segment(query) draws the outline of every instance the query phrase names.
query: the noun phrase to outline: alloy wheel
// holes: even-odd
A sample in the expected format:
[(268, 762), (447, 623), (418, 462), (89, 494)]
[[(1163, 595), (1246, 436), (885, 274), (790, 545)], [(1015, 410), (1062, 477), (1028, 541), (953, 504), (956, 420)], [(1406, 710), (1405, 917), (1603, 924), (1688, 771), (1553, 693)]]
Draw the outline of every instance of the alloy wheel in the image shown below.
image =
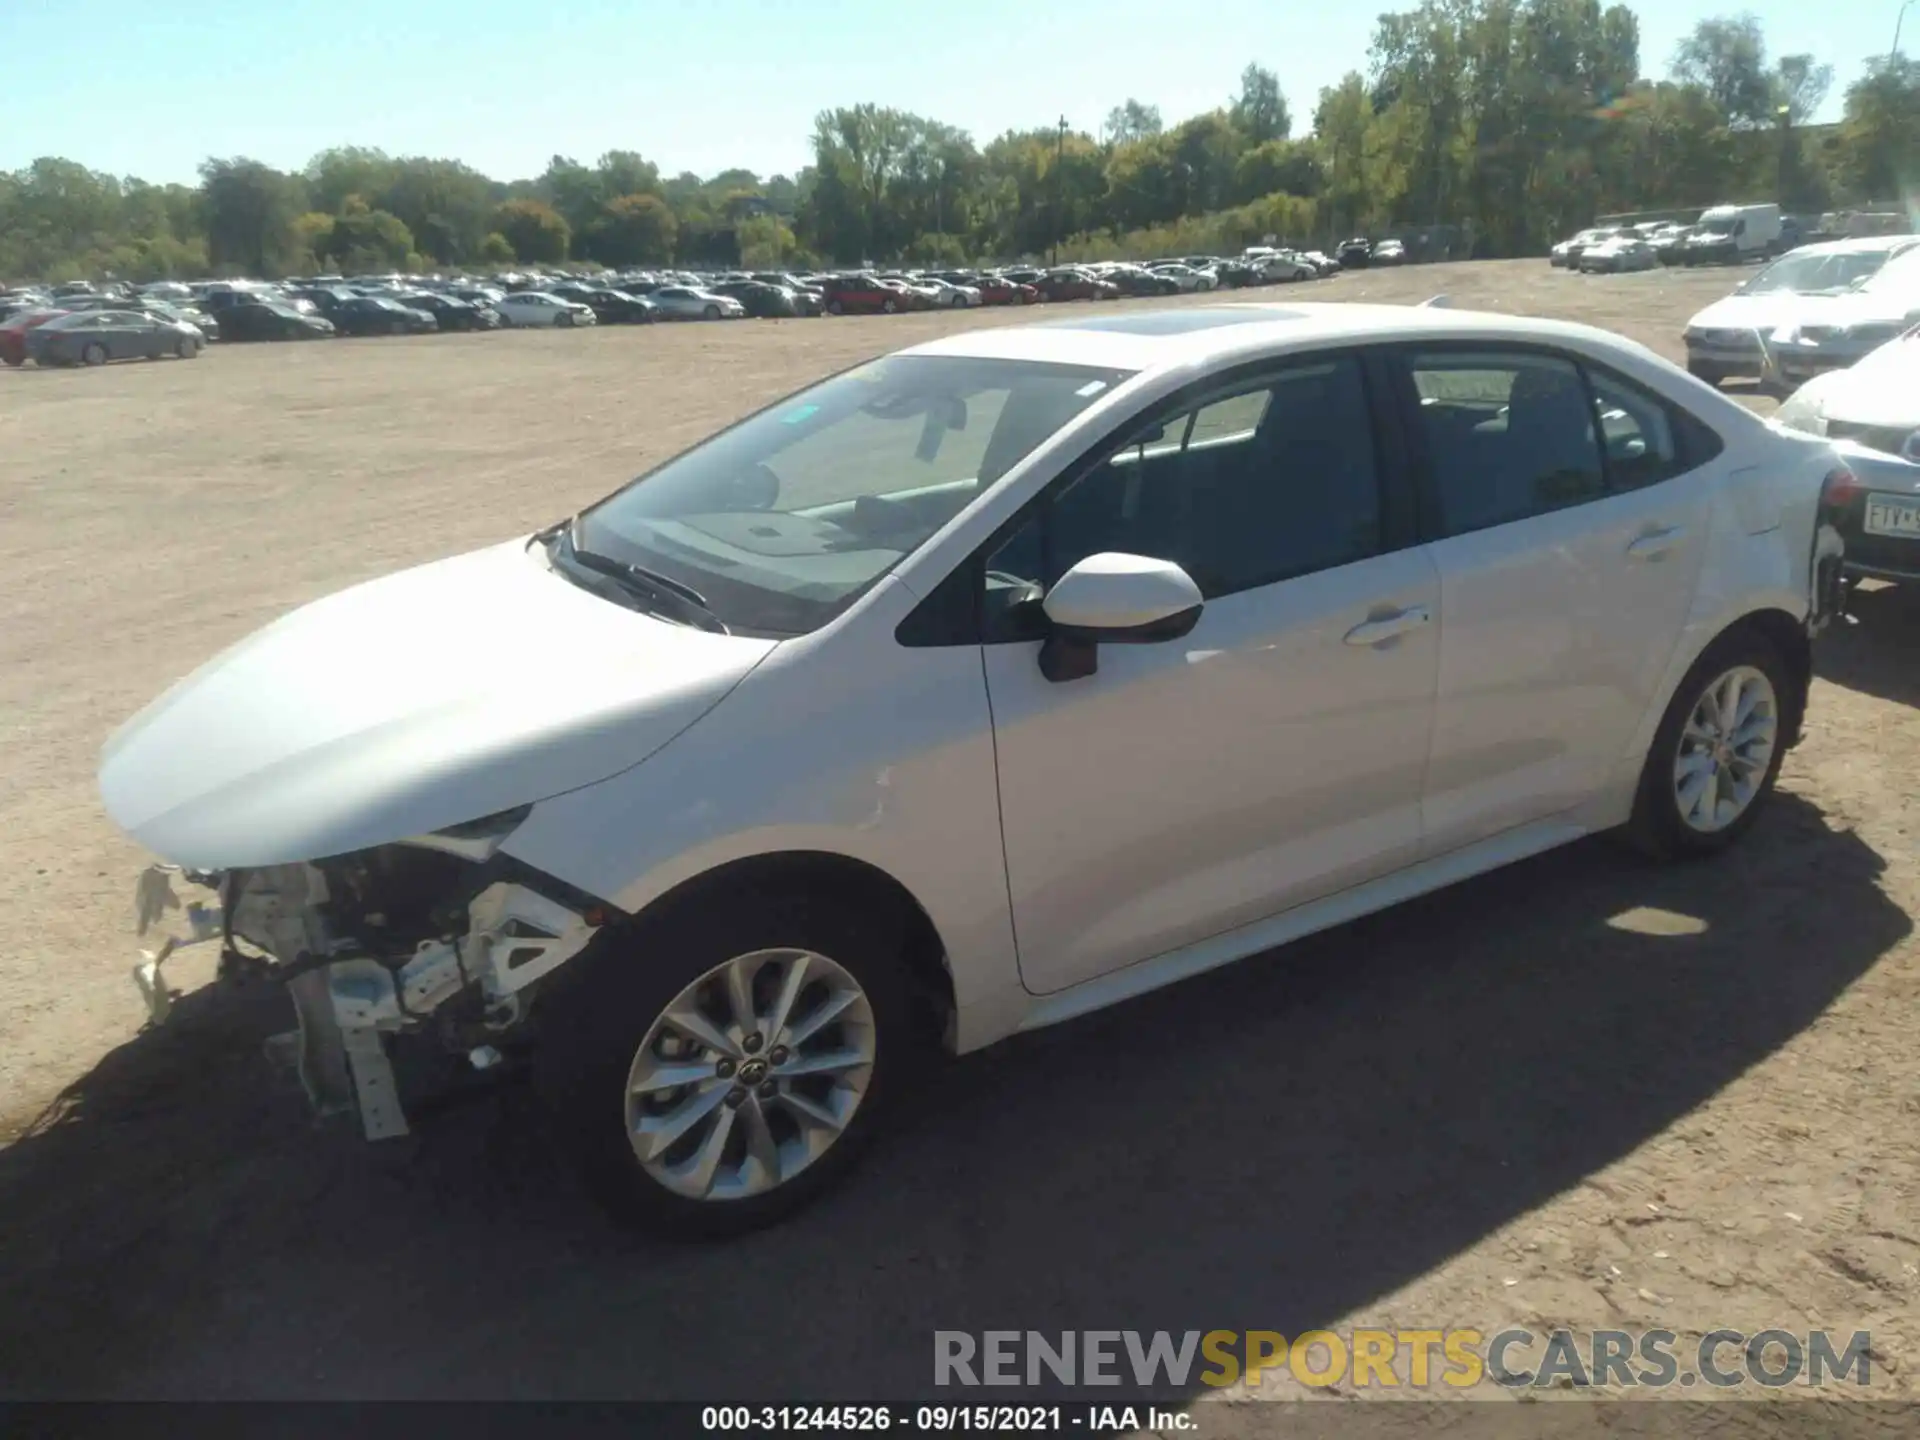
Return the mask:
[(828, 957), (801, 948), (757, 950), (722, 962), (685, 987), (655, 1019), (629, 1067), (626, 1100), (627, 1137), (643, 1170), (665, 1189), (689, 1199), (714, 1201), (742, 1199), (770, 1192), (819, 1160), (845, 1132), (867, 1095), (875, 1064), (876, 1028), (872, 1003), (854, 975)]
[(1673, 792), (1681, 821), (1697, 833), (1714, 834), (1731, 826), (1751, 807), (1767, 779), (1779, 733), (1779, 703), (1772, 683), (1761, 669), (1743, 665), (1724, 671), (1705, 688), (1682, 728), (1673, 770)]

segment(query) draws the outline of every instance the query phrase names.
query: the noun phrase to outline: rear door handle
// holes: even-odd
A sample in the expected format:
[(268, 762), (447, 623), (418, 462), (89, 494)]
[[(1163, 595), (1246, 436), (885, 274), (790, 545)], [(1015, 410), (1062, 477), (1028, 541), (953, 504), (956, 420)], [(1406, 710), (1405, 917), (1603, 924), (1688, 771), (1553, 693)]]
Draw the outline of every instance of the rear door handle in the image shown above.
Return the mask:
[(1659, 559), (1672, 549), (1684, 533), (1682, 526), (1671, 526), (1650, 531), (1631, 542), (1627, 549), (1628, 557), (1643, 560)]
[(1431, 618), (1430, 608), (1424, 604), (1404, 608), (1391, 614), (1363, 622), (1347, 632), (1343, 638), (1346, 644), (1358, 647), (1377, 646), (1429, 623)]

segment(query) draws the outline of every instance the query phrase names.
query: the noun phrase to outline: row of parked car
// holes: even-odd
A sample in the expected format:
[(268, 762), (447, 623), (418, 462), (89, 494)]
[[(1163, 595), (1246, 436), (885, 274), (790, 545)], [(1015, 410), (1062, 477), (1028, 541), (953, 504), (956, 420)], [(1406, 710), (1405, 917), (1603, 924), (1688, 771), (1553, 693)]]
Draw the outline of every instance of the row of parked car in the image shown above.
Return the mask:
[(209, 341), (257, 341), (687, 320), (707, 321), (883, 313), (1189, 293), (1319, 278), (1339, 271), (1342, 262), (1317, 252), (1254, 246), (1238, 257), (1189, 256), (1146, 263), (1105, 262), (1038, 268), (885, 271), (869, 268), (839, 272), (532, 271), (493, 276), (322, 275), (278, 281), (162, 282), (136, 289), (122, 283), (76, 283), (0, 291), (0, 359), (9, 364), (77, 365), (167, 355), (193, 359)]

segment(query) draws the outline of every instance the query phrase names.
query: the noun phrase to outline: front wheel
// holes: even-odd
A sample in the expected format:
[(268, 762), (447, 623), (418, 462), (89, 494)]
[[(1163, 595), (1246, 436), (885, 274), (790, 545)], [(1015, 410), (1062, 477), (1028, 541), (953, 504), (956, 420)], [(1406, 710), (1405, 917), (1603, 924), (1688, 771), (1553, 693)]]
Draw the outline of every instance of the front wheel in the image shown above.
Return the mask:
[(703, 310), (704, 318), (710, 321), (714, 321), (721, 318), (721, 312), (718, 306), (709, 305)]
[(897, 309), (897, 304), (892, 298), (883, 300), (882, 307), (883, 313), (890, 314), (896, 313)]
[(1729, 847), (1753, 822), (1773, 790), (1803, 698), (1789, 680), (1787, 668), (1776, 647), (1758, 632), (1741, 630), (1717, 640), (1694, 665), (1676, 691), (1649, 750), (1626, 835), (1634, 846), (1654, 858), (1668, 859), (1711, 854)]
[(560, 311), (555, 318), (555, 326), (562, 328), (571, 328), (576, 321), (571, 311)]
[(846, 1173), (881, 1122), (890, 1091), (903, 1082), (918, 1045), (895, 927), (866, 908), (798, 887), (758, 890), (729, 905), (666, 921), (649, 942), (613, 943), (582, 957), (543, 1006), (533, 1078), (597, 1196), (617, 1217), (674, 1233), (713, 1236), (760, 1228), (796, 1211)]
[(104, 346), (96, 342), (87, 344), (81, 352), (81, 357), (84, 363), (89, 366), (97, 366), (104, 365), (108, 358), (108, 353)]

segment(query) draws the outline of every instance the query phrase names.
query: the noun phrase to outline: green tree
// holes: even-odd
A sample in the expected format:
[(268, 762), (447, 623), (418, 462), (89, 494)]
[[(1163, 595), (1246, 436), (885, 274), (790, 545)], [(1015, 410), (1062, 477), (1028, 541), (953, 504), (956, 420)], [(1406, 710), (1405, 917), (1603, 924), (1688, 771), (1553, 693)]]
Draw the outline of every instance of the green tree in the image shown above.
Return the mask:
[(1247, 140), (1255, 145), (1288, 138), (1291, 131), (1291, 115), (1277, 77), (1273, 72), (1251, 62), (1242, 73), (1240, 92), (1230, 107), (1230, 116)]
[(345, 273), (364, 273), (406, 268), (414, 249), (412, 235), (405, 223), (388, 211), (371, 209), (359, 196), (349, 196), (344, 203), (344, 213), (334, 218), (316, 253), (319, 257), (336, 265)]
[(656, 193), (625, 194), (609, 201), (589, 227), (582, 248), (587, 257), (613, 267), (666, 264), (673, 256), (678, 224), (673, 212)]
[(765, 214), (744, 219), (736, 228), (740, 262), (743, 266), (758, 269), (770, 269), (788, 264), (796, 248), (796, 240), (792, 231), (777, 215)]
[(482, 263), (493, 265), (506, 265), (514, 263), (517, 258), (512, 243), (501, 233), (495, 231), (487, 234), (483, 239), (479, 248), (478, 257)]
[(503, 237), (512, 248), (517, 259), (529, 263), (556, 263), (567, 259), (572, 233), (569, 223), (550, 206), (534, 199), (512, 199), (497, 207), (491, 220), (491, 230)]
[(286, 273), (288, 261), (298, 253), (292, 223), (306, 209), (302, 187), (296, 179), (252, 159), (209, 159), (201, 167), (208, 254), (212, 265), (270, 279)]
[(1867, 74), (1848, 88), (1842, 132), (1846, 168), (1860, 199), (1889, 200), (1903, 196), (1920, 176), (1920, 62), (1902, 56), (1881, 58), (1870, 63)]
[(1162, 134), (1164, 125), (1159, 108), (1130, 98), (1109, 111), (1103, 129), (1109, 143), (1120, 145), (1130, 144)]
[(1758, 18), (1751, 13), (1702, 19), (1676, 49), (1672, 67), (1673, 79), (1705, 91), (1734, 126), (1772, 125), (1777, 104), (1775, 79), (1768, 70), (1764, 37)]

